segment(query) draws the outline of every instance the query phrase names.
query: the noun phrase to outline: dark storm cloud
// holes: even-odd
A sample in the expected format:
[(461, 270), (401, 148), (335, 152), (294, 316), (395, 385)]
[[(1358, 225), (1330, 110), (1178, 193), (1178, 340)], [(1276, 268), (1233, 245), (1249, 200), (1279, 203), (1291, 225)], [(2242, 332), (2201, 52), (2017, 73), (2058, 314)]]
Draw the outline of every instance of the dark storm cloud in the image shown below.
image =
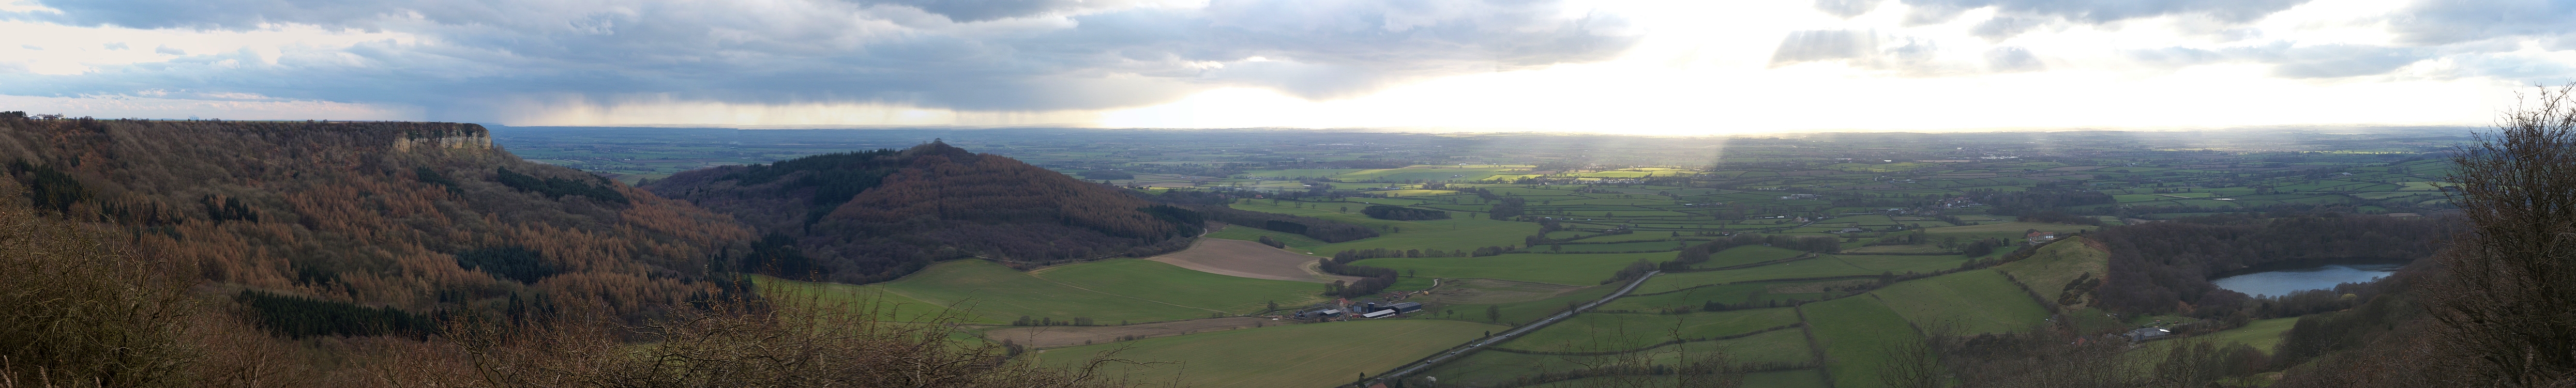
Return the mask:
[(1103, 7), (1103, 1), (788, 1), (757, 3), (662, 1), (413, 1), (129, 0), (46, 3), (62, 13), (19, 13), (6, 17), (75, 25), (244, 30), (274, 22), (417, 35), (421, 42), (367, 42), (342, 50), (285, 51), (272, 65), (249, 53), (200, 53), (168, 62), (106, 67), (75, 77), (0, 73), (0, 93), (31, 95), (125, 94), (154, 89), (246, 92), (284, 98), (414, 104), (438, 114), (490, 105), (502, 97), (542, 95), (603, 99), (640, 94), (733, 102), (873, 101), (978, 110), (1094, 109), (1155, 103), (1214, 86), (1264, 86), (1307, 97), (1348, 96), (1412, 78), (1609, 59), (1636, 43), (1619, 18), (1589, 16), (1563, 17), (1557, 1), (1477, 0), (1353, 1), (1217, 0), (1197, 9)]

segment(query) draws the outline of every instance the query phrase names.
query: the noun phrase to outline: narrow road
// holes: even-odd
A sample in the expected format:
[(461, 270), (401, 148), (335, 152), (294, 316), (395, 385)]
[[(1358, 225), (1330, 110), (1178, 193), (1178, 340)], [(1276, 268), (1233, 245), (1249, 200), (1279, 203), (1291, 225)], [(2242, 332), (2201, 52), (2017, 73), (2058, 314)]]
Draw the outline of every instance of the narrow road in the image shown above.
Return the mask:
[(1652, 277), (1658, 275), (1662, 271), (1651, 271), (1629, 283), (1617, 291), (1602, 298), (1559, 313), (1547, 318), (1514, 328), (1498, 335), (1477, 340), (1463, 347), (1453, 348), (1446, 353), (1422, 360), (1376, 377), (1370, 381), (1370, 385), (1384, 382), (1390, 379), (1399, 379), (1412, 374), (1421, 372), (1446, 361), (1462, 357), (1489, 346), (1506, 341), (1531, 331), (1537, 330), (1627, 294)]

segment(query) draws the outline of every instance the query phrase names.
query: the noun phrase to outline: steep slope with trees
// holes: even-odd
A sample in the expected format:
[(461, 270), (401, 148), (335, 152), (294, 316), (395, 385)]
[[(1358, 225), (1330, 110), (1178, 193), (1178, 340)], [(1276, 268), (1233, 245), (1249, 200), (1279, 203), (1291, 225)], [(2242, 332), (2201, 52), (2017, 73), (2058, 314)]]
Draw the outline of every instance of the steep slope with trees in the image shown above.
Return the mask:
[(908, 149), (819, 155), (762, 165), (720, 167), (685, 172), (645, 186), (654, 192), (732, 215), (766, 235), (764, 245), (792, 245), (798, 249), (740, 263), (738, 268), (800, 278), (816, 275), (835, 282), (864, 283), (889, 280), (914, 272), (937, 260), (978, 257), (1022, 267), (1121, 256), (1145, 256), (1185, 248), (1204, 222), (1200, 213), (1175, 206), (1159, 205), (1107, 186), (1085, 182), (1005, 157), (973, 153), (935, 141)]
[(2405, 263), (2431, 256), (2441, 247), (2437, 240), (2444, 235), (2444, 219), (2416, 219), (2328, 214), (2324, 216), (2298, 216), (2264, 219), (2224, 216), (2108, 228), (2094, 233), (2111, 251), (2108, 277), (2098, 292), (2104, 306), (2117, 311), (2143, 313), (2173, 313), (2180, 309), (2196, 310), (2191, 315), (2209, 317), (2234, 313), (2249, 301), (2245, 294), (2220, 289), (2208, 280), (2224, 274), (2288, 264), (2317, 264), (2342, 261), (2374, 261)]
[(648, 317), (706, 287), (697, 283), (710, 260), (751, 239), (749, 233), (728, 218), (570, 169), (523, 161), (490, 145), (488, 135), (480, 125), (445, 123), (339, 123), (34, 119), (13, 115), (0, 118), (0, 160), (31, 206), (53, 217), (124, 231), (136, 255), (186, 265), (203, 281), (255, 308), (270, 327), (322, 333), (373, 332), (362, 328), (318, 327), (334, 325), (422, 325), (415, 319), (439, 310), (467, 309), (522, 314), (573, 305), (596, 306), (629, 319)]

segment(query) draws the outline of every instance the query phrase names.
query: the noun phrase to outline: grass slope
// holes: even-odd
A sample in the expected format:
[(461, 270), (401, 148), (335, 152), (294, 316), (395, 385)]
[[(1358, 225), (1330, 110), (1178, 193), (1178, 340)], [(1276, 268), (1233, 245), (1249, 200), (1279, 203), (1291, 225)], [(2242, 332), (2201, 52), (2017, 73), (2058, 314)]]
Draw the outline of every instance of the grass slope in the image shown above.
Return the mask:
[(781, 300), (803, 300), (809, 298), (823, 306), (838, 306), (875, 311), (880, 319), (914, 322), (926, 321), (952, 316), (967, 323), (999, 324), (1004, 322), (952, 309), (942, 304), (928, 302), (888, 292), (878, 287), (835, 283), (796, 281), (760, 275), (750, 275), (756, 286), (771, 298)]
[(2109, 253), (2085, 244), (2084, 237), (2076, 236), (2041, 248), (2028, 258), (1998, 266), (1993, 269), (2010, 275), (2043, 296), (2053, 298), (2059, 297), (2064, 291), (2067, 284), (2089, 273), (2091, 278), (2101, 279), (2106, 276)]
[(2282, 335), (2292, 328), (2298, 317), (2259, 320), (2254, 321), (2243, 327), (2225, 330), (2200, 336), (2194, 339), (2210, 341), (2218, 344), (2235, 343), (2244, 343), (2268, 354), (2273, 352), (2275, 348), (2283, 339)]
[(1999, 333), (2024, 331), (2042, 323), (2049, 313), (2001, 275), (1991, 270), (1974, 270), (1898, 283), (1872, 292), (1894, 311), (1919, 326), (1929, 330), (1946, 326), (1963, 334)]
[(1888, 359), (1887, 346), (1904, 341), (1922, 341), (1922, 337), (1906, 324), (1904, 318), (1878, 299), (1865, 296), (1857, 296), (1809, 304), (1802, 307), (1809, 323), (1830, 362), (1826, 367), (1838, 387), (1880, 387), (1879, 371)]
[(1348, 383), (1360, 373), (1376, 374), (1506, 327), (1457, 321), (1405, 319), (1276, 326), (1053, 349), (1035, 354), (1044, 365), (1069, 366), (1108, 351), (1124, 348), (1115, 358), (1163, 364), (1137, 365), (1114, 364), (1105, 368), (1113, 377), (1121, 373), (1136, 380), (1134, 385), (1159, 384), (1177, 379), (1181, 386), (1212, 387), (1321, 387)]
[(1206, 309), (1178, 306), (1082, 289), (1039, 278), (992, 263), (975, 260), (961, 260), (937, 264), (904, 278), (875, 285), (890, 292), (929, 303), (962, 307), (990, 320), (1007, 322), (1022, 316), (1054, 318), (1060, 320), (1086, 316), (1104, 324), (1125, 321), (1143, 322), (1208, 317), (1212, 312)]

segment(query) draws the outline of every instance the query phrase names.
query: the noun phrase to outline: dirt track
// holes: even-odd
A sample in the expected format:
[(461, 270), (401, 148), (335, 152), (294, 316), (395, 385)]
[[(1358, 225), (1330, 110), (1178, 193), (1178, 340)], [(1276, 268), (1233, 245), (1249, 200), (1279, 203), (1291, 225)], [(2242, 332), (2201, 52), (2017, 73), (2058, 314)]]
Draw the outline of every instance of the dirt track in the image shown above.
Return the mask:
[(1328, 283), (1334, 280), (1357, 281), (1356, 277), (1323, 274), (1315, 268), (1319, 258), (1289, 252), (1250, 241), (1209, 238), (1202, 238), (1190, 248), (1182, 251), (1153, 257), (1148, 259), (1200, 271), (1239, 277), (1321, 283)]
[(1048, 348), (1114, 342), (1125, 336), (1130, 336), (1134, 339), (1171, 336), (1195, 333), (1289, 324), (1294, 321), (1252, 317), (1234, 317), (1203, 319), (1118, 326), (1040, 326), (1003, 328), (985, 332), (985, 337), (995, 341), (1006, 340), (1036, 348)]

